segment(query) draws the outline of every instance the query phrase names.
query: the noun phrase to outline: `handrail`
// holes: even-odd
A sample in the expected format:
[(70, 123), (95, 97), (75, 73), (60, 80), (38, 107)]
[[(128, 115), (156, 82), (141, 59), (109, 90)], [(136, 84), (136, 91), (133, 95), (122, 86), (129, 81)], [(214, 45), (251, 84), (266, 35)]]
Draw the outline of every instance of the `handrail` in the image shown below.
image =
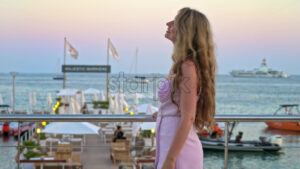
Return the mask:
[[(32, 114), (28, 115), (20, 114), (2, 114), (0, 117), (0, 121), (9, 121), (18, 122), (18, 156), (17, 161), (18, 165), (18, 169), (20, 168), (20, 122), (38, 122), (43, 121), (54, 122), (52, 121), (59, 122), (81, 122), (85, 121), (92, 122), (116, 122), (120, 121), (125, 122), (155, 122), (151, 115), (40, 115)], [(224, 162), (224, 169), (228, 169), (228, 145), (229, 139), (228, 135), (229, 131), (228, 128), (230, 122), (300, 122), (300, 115), (216, 115), (215, 120), (219, 122), (225, 122), (225, 139)]]
[[(67, 121), (72, 122), (81, 122), (85, 121), (90, 122), (115, 122), (119, 121), (128, 122), (155, 122), (151, 115), (40, 115), (32, 114), (28, 115), (20, 114), (2, 114), (0, 117), (0, 121), (23, 122), (52, 121), (59, 122), (63, 122)], [(221, 122), (300, 122), (300, 115), (216, 115), (214, 120)]]

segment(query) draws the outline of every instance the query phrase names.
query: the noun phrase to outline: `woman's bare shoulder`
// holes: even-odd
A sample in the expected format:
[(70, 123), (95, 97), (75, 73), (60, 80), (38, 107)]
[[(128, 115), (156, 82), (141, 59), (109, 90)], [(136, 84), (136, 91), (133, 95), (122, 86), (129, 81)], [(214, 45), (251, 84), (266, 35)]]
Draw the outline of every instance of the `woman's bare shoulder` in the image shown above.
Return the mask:
[(197, 68), (194, 62), (190, 60), (187, 60), (183, 62), (181, 66), (182, 74), (185, 75), (195, 75), (197, 74), (196, 71)]

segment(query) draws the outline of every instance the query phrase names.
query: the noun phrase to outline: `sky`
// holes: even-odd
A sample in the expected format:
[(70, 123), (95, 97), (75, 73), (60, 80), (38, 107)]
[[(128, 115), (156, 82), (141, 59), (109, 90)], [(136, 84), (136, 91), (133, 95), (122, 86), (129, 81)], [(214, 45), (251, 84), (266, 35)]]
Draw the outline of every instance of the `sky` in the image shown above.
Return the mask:
[(63, 64), (64, 50), (64, 36), (79, 53), (77, 61), (67, 54), (66, 64), (105, 65), (107, 61), (107, 39), (110, 38), (120, 57), (120, 61), (116, 62), (111, 56), (110, 61), (113, 73), (123, 72), (128, 73), (134, 73), (136, 47), (138, 51), (137, 73), (167, 73), (171, 66), (172, 43), (163, 37), (167, 29), (166, 22), (174, 19), (178, 10), (184, 7), (191, 7), (204, 13), (208, 18), (211, 24), (216, 48), (216, 55), (218, 66), (218, 74), (228, 74), (231, 70), (252, 69), (259, 66), (263, 58), (267, 58), (267, 63), (271, 68), (278, 69), (290, 74), (300, 74), (299, 64), (300, 60), (300, 0), (294, 0), (209, 0), (153, 0), (149, 1), (135, 0), (25, 0), (0, 0), (0, 73), (7, 73), (13, 71), (25, 73), (57, 73), (58, 61)]

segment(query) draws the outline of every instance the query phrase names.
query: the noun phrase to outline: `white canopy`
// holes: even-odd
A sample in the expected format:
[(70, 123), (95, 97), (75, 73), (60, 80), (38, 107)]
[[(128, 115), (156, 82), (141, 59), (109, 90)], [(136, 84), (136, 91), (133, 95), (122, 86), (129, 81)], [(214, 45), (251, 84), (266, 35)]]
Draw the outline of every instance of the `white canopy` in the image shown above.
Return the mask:
[[(139, 106), (138, 106), (136, 111), (139, 113), (153, 114), (153, 113), (158, 111), (158, 108), (153, 106), (150, 104), (143, 104)], [(134, 109), (129, 110), (132, 111), (134, 111)]]
[(77, 89), (61, 89), (57, 95), (60, 96), (75, 96), (78, 91)]
[(84, 94), (100, 94), (100, 90), (92, 88), (91, 88), (84, 90)]
[(101, 128), (93, 124), (86, 122), (53, 122), (47, 125), (46, 125), (45, 129), (40, 132), (44, 133), (61, 134), (73, 134), (77, 135), (82, 134), (98, 134), (98, 130)]

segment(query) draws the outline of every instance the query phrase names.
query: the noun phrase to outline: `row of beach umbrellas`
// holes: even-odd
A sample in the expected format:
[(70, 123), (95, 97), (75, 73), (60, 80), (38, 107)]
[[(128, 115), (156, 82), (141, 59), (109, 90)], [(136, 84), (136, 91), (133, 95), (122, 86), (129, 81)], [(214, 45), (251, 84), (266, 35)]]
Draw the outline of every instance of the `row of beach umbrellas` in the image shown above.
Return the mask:
[[(156, 111), (158, 109), (150, 104), (139, 105), (139, 99), (144, 97), (144, 95), (138, 93), (125, 95), (121, 90), (119, 93), (114, 93), (110, 94), (109, 99), (109, 110), (110, 114), (123, 114), (127, 113), (132, 112), (136, 113), (141, 112), (148, 114), (150, 114)], [(81, 92), (75, 89), (64, 89), (60, 90), (57, 94), (57, 96), (63, 97), (67, 97), (69, 104), (70, 102), (70, 106), (73, 110), (71, 111), (75, 114), (79, 114), (80, 113), (80, 109), (85, 103), (85, 95), (94, 95), (93, 100), (96, 101), (98, 100), (98, 95), (100, 95), (100, 100), (105, 100), (105, 95), (104, 97), (103, 91), (91, 88), (88, 89)], [(30, 94), (29, 92), (29, 105), (33, 107), (37, 104), (36, 98), (36, 94), (35, 92), (31, 92)], [(52, 111), (53, 104), (52, 97), (51, 93), (47, 93), (47, 106), (48, 104), (50, 110)], [(134, 99), (134, 105), (129, 111), (129, 106), (124, 97)], [(1, 93), (0, 96), (0, 105), (3, 104), (3, 101)], [(13, 103), (13, 97), (11, 97), (11, 106)]]

